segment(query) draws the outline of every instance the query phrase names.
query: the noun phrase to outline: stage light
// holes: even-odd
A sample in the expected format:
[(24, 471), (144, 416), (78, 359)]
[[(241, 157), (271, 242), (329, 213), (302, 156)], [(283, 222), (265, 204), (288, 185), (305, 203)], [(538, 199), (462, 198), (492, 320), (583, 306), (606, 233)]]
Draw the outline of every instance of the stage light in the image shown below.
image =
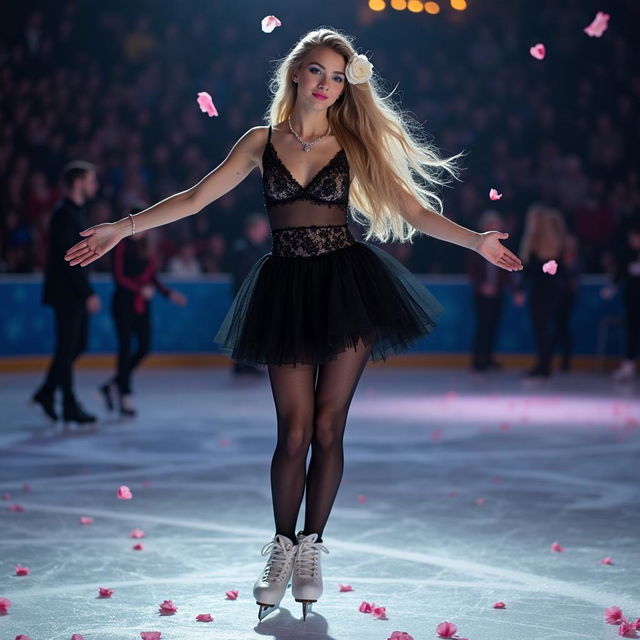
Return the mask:
[(432, 1), (428, 1), (424, 3), (424, 8), (427, 13), (433, 15), (438, 14), (440, 11), (440, 7), (437, 2)]
[(386, 6), (386, 2), (383, 0), (369, 0), (369, 8), (374, 11), (382, 11), (384, 10)]
[(424, 8), (422, 2), (419, 0), (409, 0), (407, 7), (409, 11), (416, 13), (423, 11)]
[(391, 0), (391, 7), (396, 10), (405, 10), (407, 7), (407, 0)]
[(466, 0), (450, 0), (451, 7), (456, 10), (461, 11), (462, 11), (466, 10), (468, 6)]

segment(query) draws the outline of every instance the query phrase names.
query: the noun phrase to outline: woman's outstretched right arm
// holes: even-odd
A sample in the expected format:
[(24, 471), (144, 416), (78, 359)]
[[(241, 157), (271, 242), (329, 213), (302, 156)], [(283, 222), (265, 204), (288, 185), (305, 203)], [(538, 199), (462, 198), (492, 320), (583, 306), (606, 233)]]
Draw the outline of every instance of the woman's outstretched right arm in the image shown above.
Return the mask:
[(134, 227), (136, 233), (173, 222), (196, 213), (237, 186), (259, 163), (259, 159), (266, 140), (263, 127), (254, 127), (248, 131), (238, 140), (222, 163), (191, 188), (173, 195), (132, 216), (133, 220), (128, 216), (115, 222), (96, 225), (79, 233), (85, 238), (66, 251), (65, 259), (72, 265), (86, 266), (106, 253), (125, 237), (132, 234)]

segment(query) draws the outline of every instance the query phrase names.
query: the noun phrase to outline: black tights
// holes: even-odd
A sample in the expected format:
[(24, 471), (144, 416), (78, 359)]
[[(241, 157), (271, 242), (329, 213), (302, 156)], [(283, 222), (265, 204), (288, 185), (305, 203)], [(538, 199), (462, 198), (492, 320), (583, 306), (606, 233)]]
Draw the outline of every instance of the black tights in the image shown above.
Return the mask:
[[(320, 541), (340, 484), (344, 467), (343, 440), (348, 410), (358, 382), (367, 362), (371, 349), (359, 341), (356, 351), (352, 348), (340, 353), (335, 360), (317, 365), (268, 365), (269, 378), (275, 403), (278, 427), (278, 439), (271, 466), (271, 484), (276, 533), (286, 535), (296, 544), (296, 523), (306, 485), (306, 497), (304, 534), (317, 533)], [(306, 460), (310, 445), (312, 453), (308, 471), (306, 474)]]

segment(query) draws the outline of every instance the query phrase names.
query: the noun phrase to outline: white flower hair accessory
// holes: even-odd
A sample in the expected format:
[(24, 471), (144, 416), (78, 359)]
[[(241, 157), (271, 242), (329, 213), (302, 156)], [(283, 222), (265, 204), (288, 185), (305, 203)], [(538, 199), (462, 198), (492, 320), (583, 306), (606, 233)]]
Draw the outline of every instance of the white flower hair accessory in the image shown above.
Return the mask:
[(372, 76), (373, 65), (369, 61), (366, 55), (356, 53), (349, 60), (345, 68), (345, 74), (349, 83), (354, 84), (359, 84), (369, 81)]

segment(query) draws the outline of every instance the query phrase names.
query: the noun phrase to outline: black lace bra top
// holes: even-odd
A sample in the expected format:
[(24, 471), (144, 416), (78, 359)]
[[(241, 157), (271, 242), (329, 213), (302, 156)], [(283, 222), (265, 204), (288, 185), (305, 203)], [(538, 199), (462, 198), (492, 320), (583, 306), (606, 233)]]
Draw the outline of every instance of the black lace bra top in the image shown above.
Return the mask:
[(349, 166), (344, 149), (340, 149), (327, 164), (318, 171), (305, 188), (298, 183), (279, 157), (271, 141), (271, 125), (262, 158), (263, 168), (263, 188), (265, 203), (271, 225), (272, 231), (293, 227), (343, 225), (347, 223), (349, 185), (350, 183)]

